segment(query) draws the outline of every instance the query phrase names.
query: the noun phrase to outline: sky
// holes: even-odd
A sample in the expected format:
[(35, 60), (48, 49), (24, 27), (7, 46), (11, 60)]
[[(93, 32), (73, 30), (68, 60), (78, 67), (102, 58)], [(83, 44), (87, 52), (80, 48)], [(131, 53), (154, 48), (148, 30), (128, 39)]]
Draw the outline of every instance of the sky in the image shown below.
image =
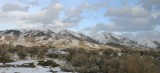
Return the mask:
[(102, 32), (106, 32), (113, 33), (127, 37), (146, 38), (159, 38), (160, 36), (160, 0), (0, 0), (0, 30), (17, 29), (23, 28), (25, 29), (39, 27), (47, 27), (61, 29), (67, 29), (87, 34), (88, 35), (94, 35)]

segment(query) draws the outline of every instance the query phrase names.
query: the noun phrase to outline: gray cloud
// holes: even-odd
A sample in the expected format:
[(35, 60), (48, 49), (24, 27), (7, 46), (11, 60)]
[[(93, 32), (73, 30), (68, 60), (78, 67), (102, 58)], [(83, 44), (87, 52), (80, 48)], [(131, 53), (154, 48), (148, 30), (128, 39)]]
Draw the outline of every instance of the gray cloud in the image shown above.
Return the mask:
[(89, 10), (97, 10), (102, 7), (108, 7), (110, 5), (104, 2), (91, 5), (90, 5), (86, 2), (82, 4), (79, 6), (79, 8)]
[(106, 16), (111, 16), (110, 20), (112, 20), (110, 21), (114, 23), (110, 25), (105, 26), (108, 27), (112, 27), (107, 30), (110, 31), (128, 31), (132, 32), (139, 31), (150, 31), (154, 29), (154, 25), (155, 27), (158, 23), (159, 25), (159, 20), (160, 20), (159, 16), (160, 16), (158, 11), (157, 15), (156, 13), (151, 13), (145, 9), (141, 7), (137, 6), (131, 7), (125, 6), (121, 8), (111, 8), (106, 11), (105, 16), (108, 17)]
[(63, 6), (61, 4), (57, 3), (53, 4), (50, 5), (44, 9), (40, 11), (35, 14), (32, 14), (27, 17), (22, 18), (20, 21), (21, 22), (35, 24), (39, 23), (40, 24), (52, 24), (57, 18), (58, 20), (58, 17), (60, 13), (63, 9)]
[[(159, 21), (154, 19), (158, 19), (159, 18), (154, 18), (152, 13), (151, 15), (146, 9), (145, 11), (145, 9), (138, 6), (132, 7), (125, 6), (121, 8), (111, 8), (106, 11), (105, 15), (106, 17), (108, 16), (112, 17), (109, 19), (114, 23), (112, 24), (104, 24), (100, 23), (99, 25), (99, 23), (94, 26), (90, 26), (84, 29), (86, 31), (90, 31), (92, 33), (96, 33), (100, 31), (116, 32), (130, 32), (145, 31), (149, 31), (153, 30), (155, 25), (157, 25)], [(154, 13), (155, 17), (156, 17), (160, 14)]]
[[(85, 17), (80, 14), (84, 13), (83, 9), (84, 10), (96, 10), (102, 7), (106, 6), (106, 4), (104, 3), (99, 3), (91, 5), (90, 5), (87, 3), (83, 3), (79, 6), (70, 8), (63, 9), (65, 8), (60, 4), (58, 3), (54, 3), (50, 5), (49, 6), (44, 8), (40, 11), (35, 14), (30, 15), (26, 17), (25, 17), (18, 21), (18, 23), (25, 24), (41, 24), (48, 25), (56, 27), (66, 28), (70, 28), (74, 26), (78, 26), (79, 22), (81, 22)], [(63, 17), (59, 17), (61, 12), (64, 13), (64, 17), (62, 18)]]
[(80, 15), (84, 12), (82, 10), (77, 7), (74, 8), (70, 8), (64, 11), (65, 15), (66, 18), (62, 19), (62, 21), (60, 21), (68, 26), (66, 27), (70, 27), (78, 25), (79, 22), (85, 18)]
[(90, 26), (83, 29), (83, 31), (87, 31), (89, 35), (90, 33), (91, 35), (97, 33), (101, 31), (106, 31), (107, 29), (107, 27), (105, 26), (108, 26), (102, 23), (98, 23), (100, 24), (96, 24), (95, 26)]
[(15, 22), (15, 18), (17, 17), (4, 13), (0, 13), (0, 21), (1, 23), (0, 24), (4, 24), (2, 25), (7, 24), (13, 24)]
[(17, 4), (13, 4), (8, 3), (4, 4), (1, 8), (2, 12), (17, 11), (28, 11), (29, 7), (27, 6), (22, 6)]
[(84, 11), (82, 10), (87, 10), (87, 11), (91, 10), (95, 10), (95, 11), (100, 9), (102, 7), (106, 7), (108, 4), (101, 2), (103, 3), (99, 3), (91, 5), (89, 5), (86, 1), (84, 4), (83, 2), (80, 6), (72, 8), (67, 9), (64, 11), (65, 13), (66, 18), (63, 19), (62, 22), (63, 23), (67, 25), (67, 27), (70, 27), (78, 25), (80, 21), (83, 21), (81, 20), (85, 19), (85, 17), (81, 15)]
[(146, 31), (141, 31), (143, 32), (138, 32), (136, 36), (136, 38), (154, 38), (155, 39), (160, 37), (160, 32), (156, 31), (148, 31), (150, 32)]
[(159, 10), (160, 10), (160, 0), (139, 0), (139, 4), (142, 4), (143, 7), (148, 10), (152, 11), (152, 9)]
[[(122, 36), (129, 37), (133, 37), (142, 38), (146, 37), (151, 38), (158, 38), (160, 37), (160, 33), (159, 31), (155, 31), (155, 27), (158, 25), (160, 25), (160, 11), (158, 9), (160, 4), (159, 3), (160, 1), (156, 0), (153, 0), (153, 2), (150, 0), (141, 0), (142, 7), (140, 6), (126, 6), (127, 4), (125, 1), (120, 4), (125, 5), (120, 8), (114, 8), (114, 7), (107, 9), (106, 13), (104, 15), (105, 17), (109, 17), (109, 18), (112, 23), (112, 24), (97, 23), (96, 25), (88, 26), (88, 27), (83, 29), (83, 31), (87, 31), (88, 33), (93, 34), (97, 33), (101, 31), (113, 32), (117, 32), (122, 34)], [(152, 10), (155, 6), (155, 10), (154, 11)], [(147, 6), (148, 4), (148, 8)]]
[(121, 36), (135, 39), (138, 38), (139, 39), (150, 38), (155, 39), (159, 39), (160, 35), (160, 32), (155, 30), (151, 31), (146, 31), (134, 32), (130, 33), (132, 32), (125, 32), (121, 34)]
[(105, 16), (113, 16), (120, 17), (124, 17), (128, 18), (129, 17), (133, 17), (131, 18), (136, 17), (136, 18), (139, 17), (146, 17), (146, 15), (149, 15), (149, 12), (143, 8), (142, 8), (138, 6), (131, 7), (127, 6), (123, 6), (122, 8), (110, 8), (106, 11)]
[(128, 5), (128, 0), (122, 0), (121, 3), (123, 5)]
[(31, 2), (27, 0), (19, 0), (17, 1), (21, 2), (25, 4), (34, 5), (39, 5), (39, 1), (37, 0), (35, 0)]

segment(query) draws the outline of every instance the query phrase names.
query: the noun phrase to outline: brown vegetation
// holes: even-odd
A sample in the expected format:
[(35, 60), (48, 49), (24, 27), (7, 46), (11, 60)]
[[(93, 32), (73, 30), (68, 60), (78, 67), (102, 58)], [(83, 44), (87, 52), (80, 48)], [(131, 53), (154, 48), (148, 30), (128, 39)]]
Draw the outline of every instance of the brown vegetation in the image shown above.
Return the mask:
[[(69, 54), (64, 56), (69, 63), (76, 68), (75, 70), (81, 73), (96, 73), (100, 72), (105, 73), (159, 73), (160, 71), (160, 52), (158, 51), (141, 51), (129, 50), (125, 49), (121, 51), (114, 51), (110, 49), (103, 50), (105, 49), (97, 50), (92, 50), (76, 49), (68, 49)], [(117, 54), (119, 53), (122, 53), (122, 55)], [(102, 54), (99, 53), (102, 52)]]
[(12, 61), (11, 58), (11, 53), (9, 53), (8, 48), (5, 44), (1, 44), (3, 45), (0, 45), (0, 62), (4, 64), (8, 62)]
[[(4, 45), (0, 45), (0, 62), (2, 63), (6, 63), (12, 61), (11, 59), (11, 55), (15, 53), (17, 53), (20, 59), (26, 59), (27, 56), (32, 58), (35, 59), (45, 59), (45, 57), (50, 58), (57, 58), (68, 61), (67, 62), (66, 65), (62, 66), (61, 65), (62, 70), (75, 72), (86, 73), (159, 73), (160, 71), (160, 51), (153, 51), (155, 50), (146, 51), (134, 50), (124, 49), (120, 51), (116, 50), (108, 49), (90, 50), (80, 48), (78, 49), (66, 49), (62, 51), (69, 52), (66, 54), (54, 53), (47, 53), (51, 46), (37, 46), (27, 47), (19, 45), (15, 46), (3, 44)], [(55, 67), (59, 65), (57, 64), (50, 60), (51, 61), (40, 61), (39, 64), (40, 65)]]

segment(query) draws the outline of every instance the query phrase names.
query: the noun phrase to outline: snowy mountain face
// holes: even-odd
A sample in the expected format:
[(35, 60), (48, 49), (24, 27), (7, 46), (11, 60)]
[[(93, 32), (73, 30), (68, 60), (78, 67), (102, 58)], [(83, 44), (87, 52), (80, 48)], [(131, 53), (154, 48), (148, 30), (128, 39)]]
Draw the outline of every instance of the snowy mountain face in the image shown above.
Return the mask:
[(19, 36), (21, 33), (21, 31), (17, 30), (8, 30), (4, 31), (1, 31), (0, 34), (2, 35), (6, 35), (15, 36)]
[(1, 43), (12, 43), (14, 45), (24, 45), (28, 46), (33, 45), (51, 45), (61, 47), (77, 47), (86, 48), (84, 47), (91, 48), (100, 48), (100, 45), (96, 43), (97, 42), (88, 36), (68, 30), (62, 30), (58, 32), (55, 32), (51, 30), (40, 30), (34, 29), (36, 30), (30, 29), (32, 30), (7, 30), (0, 32), (0, 39)]
[(37, 45), (52, 45), (58, 47), (63, 47), (67, 48), (71, 47), (88, 48), (101, 48), (108, 47), (108, 45), (117, 47), (117, 45), (123, 46), (131, 48), (134, 48), (141, 47), (140, 45), (146, 46), (147, 47), (156, 49), (160, 47), (160, 40), (143, 39), (135, 40), (134, 41), (127, 38), (122, 37), (114, 34), (108, 33), (101, 33), (93, 37), (93, 38), (80, 33), (78, 33), (68, 30), (60, 30), (59, 32), (55, 32), (52, 30), (42, 29), (44, 30), (33, 29), (29, 29), (31, 30), (9, 30), (1, 31), (0, 34), (0, 39), (1, 43), (12, 43), (14, 45), (23, 45), (28, 46)]
[(99, 34), (95, 36), (94, 35), (94, 39), (99, 43), (104, 44), (115, 44), (124, 46), (129, 47), (133, 47), (137, 46), (137, 43), (136, 42), (131, 40), (127, 38), (121, 37), (117, 35), (109, 33), (101, 33)]
[(138, 42), (137, 43), (147, 47), (149, 48), (160, 49), (160, 39), (154, 39), (146, 38), (142, 38), (140, 39), (133, 39)]
[(69, 36), (73, 38), (78, 39), (83, 41), (87, 41), (91, 42), (96, 43), (96, 41), (89, 37), (80, 33), (78, 33), (68, 30), (63, 30), (59, 32), (60, 35)]

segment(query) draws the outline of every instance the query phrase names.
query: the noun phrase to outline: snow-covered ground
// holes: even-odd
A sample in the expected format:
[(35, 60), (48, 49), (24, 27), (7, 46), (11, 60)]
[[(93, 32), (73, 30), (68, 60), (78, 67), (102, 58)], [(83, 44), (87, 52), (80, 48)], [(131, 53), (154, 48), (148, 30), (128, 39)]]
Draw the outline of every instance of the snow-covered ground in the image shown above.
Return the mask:
[[(34, 68), (30, 68), (16, 67), (8, 67), (0, 68), (0, 73), (53, 73), (49, 71), (51, 71), (51, 70), (56, 72), (59, 73), (73, 73), (71, 72), (62, 72), (60, 68), (61, 67), (57, 67), (53, 68), (54, 67), (50, 68), (52, 67), (44, 67), (37, 65), (37, 61), (35, 60), (29, 60), (27, 61), (20, 61), (8, 63), (5, 64), (8, 65), (21, 65), (27, 63), (34, 63), (36, 67)], [(60, 62), (59, 63), (64, 61), (56, 60), (56, 62)], [(0, 65), (3, 65), (1, 62)]]

